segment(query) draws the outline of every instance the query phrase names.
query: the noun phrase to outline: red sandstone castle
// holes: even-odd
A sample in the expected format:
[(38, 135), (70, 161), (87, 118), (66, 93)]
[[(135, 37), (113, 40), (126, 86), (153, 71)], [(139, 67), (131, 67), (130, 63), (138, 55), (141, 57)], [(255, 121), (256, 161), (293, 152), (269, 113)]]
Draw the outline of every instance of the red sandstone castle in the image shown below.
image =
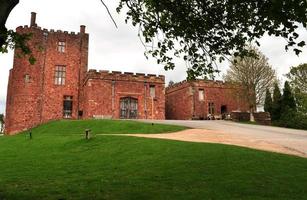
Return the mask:
[(8, 86), (6, 109), (5, 130), (6, 134), (13, 134), (52, 120), (69, 119), (107, 118), (112, 119), (165, 119), (165, 109), (167, 119), (203, 119), (209, 114), (222, 114), (237, 109), (246, 110), (246, 106), (237, 100), (233, 100), (231, 94), (236, 92), (232, 87), (216, 82), (205, 82), (199, 81), (179, 83), (165, 90), (165, 77), (148, 74), (115, 72), (88, 70), (88, 48), (89, 36), (85, 31), (85, 26), (80, 26), (80, 33), (42, 29), (36, 23), (36, 14), (32, 12), (30, 25), (16, 28), (17, 33), (31, 33), (32, 37), (28, 44), (36, 60), (35, 64), (31, 65), (26, 57), (19, 57), (19, 51), (15, 50), (13, 67), (10, 71)]
[(32, 12), (30, 26), (19, 27), (15, 30), (19, 33), (32, 33), (32, 37), (28, 44), (31, 49), (36, 60), (35, 64), (31, 65), (27, 58), (18, 56), (18, 50), (15, 50), (14, 62), (13, 67), (10, 71), (7, 96), (6, 113), (6, 134), (13, 134), (52, 120), (63, 119), (110, 118), (137, 119), (135, 118), (148, 119), (165, 119), (165, 100), (164, 89), (165, 77), (163, 76), (115, 72), (88, 70), (88, 48), (89, 36), (85, 31), (85, 26), (81, 26), (79, 33), (41, 29), (36, 23), (36, 14)]

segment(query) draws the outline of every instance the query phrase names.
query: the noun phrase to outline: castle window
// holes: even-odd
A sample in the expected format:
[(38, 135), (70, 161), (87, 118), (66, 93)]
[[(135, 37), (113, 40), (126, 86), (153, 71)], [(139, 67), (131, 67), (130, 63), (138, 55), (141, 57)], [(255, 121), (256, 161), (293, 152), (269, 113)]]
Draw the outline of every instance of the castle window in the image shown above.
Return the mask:
[(66, 43), (63, 41), (59, 41), (58, 44), (58, 52), (63, 53), (65, 52)]
[(155, 86), (154, 85), (150, 85), (150, 97), (155, 98)]
[(204, 101), (204, 90), (203, 89), (199, 89), (199, 101)]
[(209, 103), (208, 104), (208, 113), (212, 115), (216, 114), (215, 113), (215, 109), (214, 104), (215, 103), (211, 102)]
[(48, 36), (48, 32), (43, 32), (44, 41), (45, 40), (47, 40)]
[(30, 75), (28, 74), (27, 73), (24, 77), (24, 79), (25, 83), (29, 83), (30, 81)]
[(63, 105), (63, 117), (66, 118), (71, 118), (72, 116), (73, 99), (73, 97), (71, 96), (64, 96)]
[(57, 85), (65, 85), (66, 73), (66, 67), (64, 66), (56, 66), (55, 69), (55, 80), (54, 84)]

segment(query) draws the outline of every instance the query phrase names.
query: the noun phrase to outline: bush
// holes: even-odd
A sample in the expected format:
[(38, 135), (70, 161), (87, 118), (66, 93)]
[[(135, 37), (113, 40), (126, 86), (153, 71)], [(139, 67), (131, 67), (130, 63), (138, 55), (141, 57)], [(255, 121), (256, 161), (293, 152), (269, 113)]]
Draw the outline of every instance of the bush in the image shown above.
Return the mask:
[(294, 110), (289, 109), (287, 112), (283, 112), (279, 120), (274, 122), (273, 121), (273, 125), (290, 128), (300, 129), (307, 130), (307, 115), (302, 114), (304, 113), (297, 112)]

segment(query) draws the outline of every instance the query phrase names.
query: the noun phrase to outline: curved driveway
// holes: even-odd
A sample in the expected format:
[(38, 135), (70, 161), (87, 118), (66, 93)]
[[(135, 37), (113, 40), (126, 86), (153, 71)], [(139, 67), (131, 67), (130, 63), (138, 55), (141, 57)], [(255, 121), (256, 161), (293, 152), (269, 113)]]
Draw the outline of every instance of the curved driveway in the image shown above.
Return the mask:
[(280, 146), (289, 150), (293, 151), (302, 156), (307, 157), (307, 131), (292, 129), (276, 127), (269, 126), (255, 125), (244, 124), (227, 121), (221, 121), (217, 120), (213, 121), (209, 121), (171, 120), (140, 120), (145, 122), (178, 125), (185, 126), (193, 128), (200, 129), (212, 130), (217, 134), (221, 134), (221, 136), (230, 136), (231, 138), (235, 138), (239, 140), (248, 142), (252, 141), (256, 144), (265, 143)]

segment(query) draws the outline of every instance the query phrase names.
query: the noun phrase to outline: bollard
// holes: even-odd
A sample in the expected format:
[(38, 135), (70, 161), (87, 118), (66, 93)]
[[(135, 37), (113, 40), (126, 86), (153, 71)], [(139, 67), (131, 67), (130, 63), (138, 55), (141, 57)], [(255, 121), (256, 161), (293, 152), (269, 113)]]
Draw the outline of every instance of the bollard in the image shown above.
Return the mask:
[(85, 137), (87, 140), (90, 139), (90, 132), (91, 130), (90, 129), (86, 129), (85, 132)]

